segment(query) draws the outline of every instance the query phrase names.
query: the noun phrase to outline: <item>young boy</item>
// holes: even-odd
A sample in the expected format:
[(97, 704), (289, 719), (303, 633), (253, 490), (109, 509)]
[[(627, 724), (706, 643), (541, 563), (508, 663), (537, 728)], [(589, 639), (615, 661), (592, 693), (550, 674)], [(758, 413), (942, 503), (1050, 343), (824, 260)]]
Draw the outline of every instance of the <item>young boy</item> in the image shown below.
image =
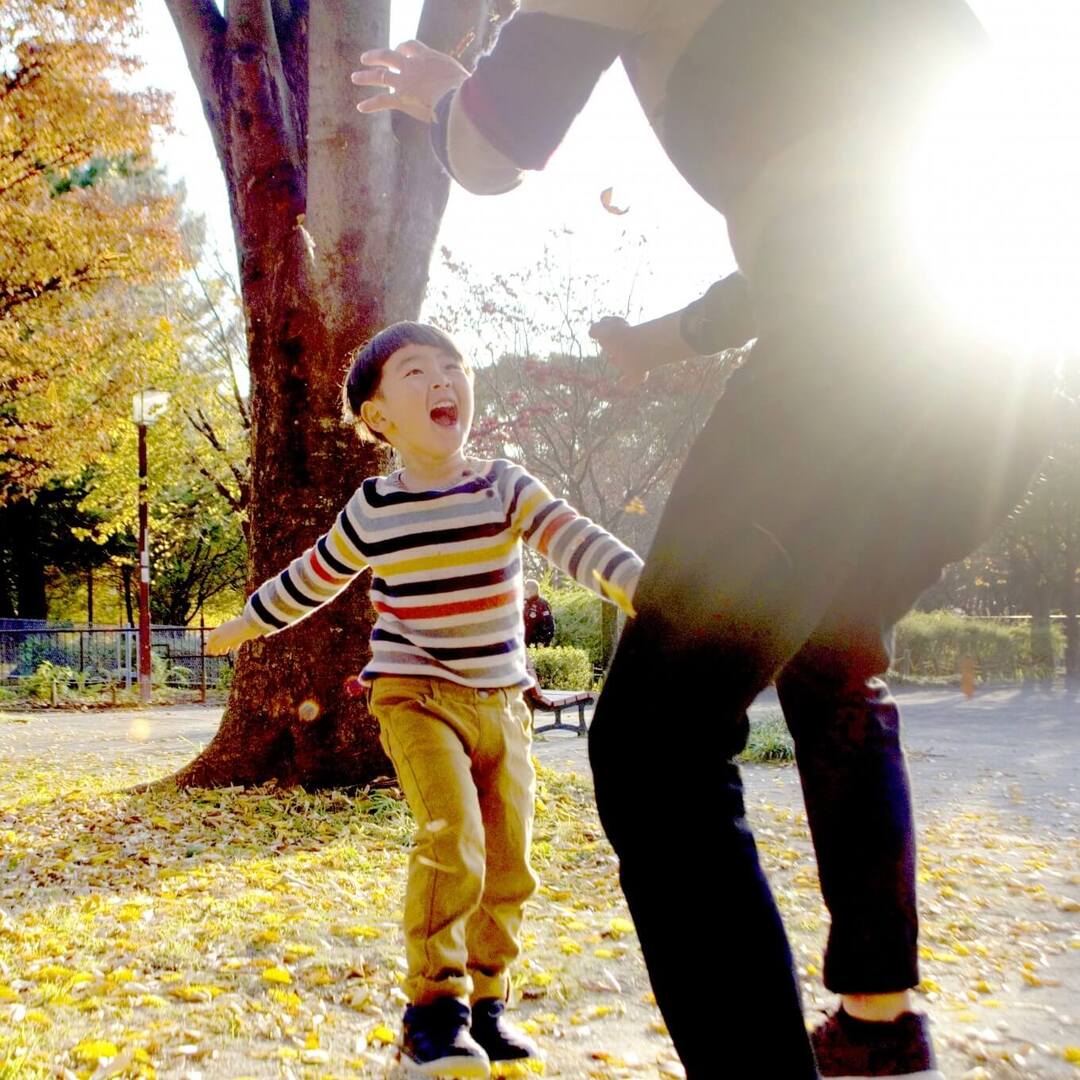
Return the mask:
[(225, 652), (252, 638), (290, 627), (338, 594), (367, 565), (374, 569), (369, 594), (379, 616), (371, 635), (371, 659), (362, 673), (386, 750), (418, 826), (408, 874), (404, 921), (408, 967), (402, 1062), (414, 1076), (487, 1077), (490, 1062), (525, 1061), (539, 1054), (534, 1044), (505, 1020), (509, 966), (518, 954), (522, 907), (537, 885), (529, 862), (534, 796), (530, 716), (521, 694), (533, 681), (526, 671), (522, 621), (523, 587), (521, 540), (589, 588), (632, 597), (642, 563), (633, 552), (550, 493), (521, 467), (506, 460), (479, 461), (464, 454), (473, 415), (473, 375), (452, 341), (435, 327), (404, 321), (390, 326), (354, 352), (343, 390), (345, 416), (364, 437), (385, 440), (397, 451), (402, 467), (389, 475), (365, 479), (329, 531), (283, 572), (255, 590), (240, 617), (223, 624), (208, 638), (208, 651)]

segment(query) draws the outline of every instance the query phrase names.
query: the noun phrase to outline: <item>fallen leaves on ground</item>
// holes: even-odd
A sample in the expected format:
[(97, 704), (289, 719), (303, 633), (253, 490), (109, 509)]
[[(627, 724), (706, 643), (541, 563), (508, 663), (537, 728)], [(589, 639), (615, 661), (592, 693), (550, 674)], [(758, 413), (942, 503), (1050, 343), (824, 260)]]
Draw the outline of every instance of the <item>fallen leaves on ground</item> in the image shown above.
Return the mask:
[[(399, 923), (412, 822), (404, 805), (388, 792), (311, 794), (267, 788), (128, 793), (137, 768), (84, 758), (62, 767), (58, 758), (11, 764), (0, 785), (0, 1078), (219, 1077), (382, 1077), (393, 1055), (402, 1010), (403, 947)], [(1029, 1068), (1036, 1056), (1074, 1075), (1078, 1039), (1037, 1048), (1015, 1039), (998, 1025), (1002, 1000), (1024, 995), (1034, 1004), (1055, 983), (1055, 959), (1076, 949), (1077, 842), (1039, 843), (980, 815), (925, 826), (921, 835), (924, 982), (920, 992), (978, 1077), (1055, 1076)], [(615, 860), (600, 830), (590, 788), (579, 778), (541, 769), (534, 859), (543, 883), (525, 922), (522, 957), (515, 971), (516, 1017), (548, 1052), (548, 1077), (678, 1077), (681, 1071), (652, 998), (617, 878)], [(809, 1007), (827, 1002), (819, 974), (825, 921), (803, 816), (765, 801), (753, 809), (759, 843), (795, 944)], [(657, 804), (677, 828), (687, 828), (673, 796)], [(683, 917), (689, 900), (672, 896), (672, 918)]]

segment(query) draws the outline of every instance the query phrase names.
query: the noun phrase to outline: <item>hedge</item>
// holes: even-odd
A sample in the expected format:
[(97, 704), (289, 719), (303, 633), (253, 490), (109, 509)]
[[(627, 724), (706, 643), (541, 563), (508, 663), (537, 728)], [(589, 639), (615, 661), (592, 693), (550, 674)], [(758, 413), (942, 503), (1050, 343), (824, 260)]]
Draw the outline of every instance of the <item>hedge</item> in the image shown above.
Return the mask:
[[(901, 620), (896, 629), (893, 668), (897, 675), (929, 678), (954, 677), (960, 670), (962, 660), (967, 656), (974, 660), (977, 678), (983, 681), (1011, 681), (1049, 677), (1054, 672), (1042, 661), (1033, 657), (1031, 628), (1028, 622), (1016, 624), (967, 617), (946, 611), (911, 612)], [(1051, 627), (1048, 651), (1056, 660), (1062, 656), (1064, 643), (1061, 628)]]
[(585, 650), (571, 646), (551, 646), (549, 647), (530, 647), (528, 651), (535, 668), (537, 680), (541, 688), (548, 689), (587, 690), (593, 687), (593, 670), (589, 655)]
[[(952, 680), (959, 674), (963, 658), (969, 657), (975, 662), (976, 676), (980, 681), (1015, 681), (1046, 678), (1054, 674), (1045, 662), (1033, 654), (1030, 622), (1009, 622), (968, 617), (948, 611), (916, 612), (907, 614), (897, 625), (892, 675), (904, 678)], [(553, 646), (583, 649), (591, 666), (601, 663), (600, 610), (602, 602), (593, 592), (573, 583), (554, 589), (549, 575), (541, 582), (541, 591), (551, 605), (556, 624)], [(1053, 625), (1037, 653), (1053, 655), (1056, 664), (1064, 654), (1064, 636), (1060, 627)], [(576, 689), (578, 682), (543, 684)], [(570, 678), (569, 673), (559, 672), (557, 678)]]
[(601, 636), (601, 606), (603, 602), (597, 594), (575, 583), (558, 588), (552, 588), (549, 580), (541, 585), (541, 593), (550, 603), (556, 626), (552, 646), (572, 646), (586, 651), (590, 665), (599, 665), (602, 659)]

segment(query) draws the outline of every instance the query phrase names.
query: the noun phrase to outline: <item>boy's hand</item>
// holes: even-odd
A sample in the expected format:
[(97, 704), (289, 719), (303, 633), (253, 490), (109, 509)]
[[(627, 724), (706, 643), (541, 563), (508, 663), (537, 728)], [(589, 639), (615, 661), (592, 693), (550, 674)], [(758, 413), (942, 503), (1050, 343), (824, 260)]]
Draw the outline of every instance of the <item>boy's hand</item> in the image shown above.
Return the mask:
[(353, 85), (380, 88), (383, 92), (360, 102), (356, 108), (362, 113), (371, 113), (387, 109), (397, 109), (425, 123), (432, 123), (434, 107), (446, 92), (457, 88), (470, 74), (454, 57), (430, 48), (418, 41), (412, 40), (404, 43), (396, 49), (372, 49), (361, 54), (360, 60), (366, 67), (350, 74)]
[(641, 384), (647, 379), (653, 356), (644, 347), (636, 328), (630, 325), (625, 318), (617, 316), (607, 316), (592, 324), (588, 333), (600, 346), (605, 357), (619, 372), (619, 386), (629, 389)]
[(206, 652), (210, 655), (224, 655), (234, 651), (244, 642), (260, 636), (259, 631), (242, 617), (236, 617), (223, 623), (211, 631), (206, 640)]

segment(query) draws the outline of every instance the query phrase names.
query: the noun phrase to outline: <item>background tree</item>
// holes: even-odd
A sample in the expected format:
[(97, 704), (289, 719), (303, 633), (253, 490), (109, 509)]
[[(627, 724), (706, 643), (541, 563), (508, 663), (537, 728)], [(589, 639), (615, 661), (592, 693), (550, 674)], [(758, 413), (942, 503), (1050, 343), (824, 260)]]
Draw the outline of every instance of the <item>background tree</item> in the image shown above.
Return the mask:
[(1, 606), (7, 614), (39, 619), (47, 617), (47, 588), (60, 574), (86, 574), (90, 594), (93, 569), (109, 559), (111, 552), (75, 535), (93, 525), (93, 515), (78, 509), (87, 489), (86, 467), (106, 445), (117, 404), (161, 353), (165, 337), (161, 323), (124, 304), (127, 289), (180, 269), (172, 194), (150, 183), (152, 129), (167, 120), (166, 100), (154, 93), (129, 93), (117, 87), (115, 75), (134, 66), (126, 52), (132, 17), (131, 0), (94, 0), (75, 6), (60, 0), (12, 0), (0, 9), (0, 263), (0, 512), (3, 537)]
[[(471, 450), (483, 456), (507, 456), (522, 462), (557, 494), (644, 555), (650, 547), (664, 503), (689, 448), (703, 426), (741, 354), (736, 351), (655, 369), (645, 383), (628, 391), (619, 387), (616, 373), (598, 354), (596, 343), (585, 335), (591, 321), (628, 305), (627, 299), (614, 297), (614, 287), (588, 271), (577, 273), (554, 255), (550, 244), (538, 266), (508, 275), (478, 276), (443, 249), (443, 262), (450, 276), (444, 295), (433, 305), (435, 321), (458, 333), (480, 338), (490, 348), (507, 350), (476, 367), (476, 414)], [(615, 644), (615, 608), (601, 605), (601, 659), (605, 664)], [(542, 573), (545, 567), (537, 562), (533, 572)]]
[(93, 514), (82, 505), (87, 493), (88, 476), (84, 475), (67, 481), (53, 480), (37, 491), (33, 498), (19, 498), (0, 506), (0, 618), (47, 620), (51, 615), (50, 597), (59, 582), (66, 578), (86, 582), (94, 572), (107, 565), (120, 550), (115, 543), (99, 544), (88, 537), (97, 522)]
[[(177, 216), (190, 271), (182, 277), (162, 278), (153, 287), (129, 288), (126, 306), (167, 327), (172, 347), (155, 368), (153, 386), (170, 394), (169, 404), (148, 433), (148, 494), (152, 575), (151, 610), (153, 621), (182, 625), (194, 618), (205, 603), (219, 597), (218, 608), (234, 608), (243, 601), (246, 576), (244, 530), (248, 492), (250, 413), (243, 323), (234, 282), (215, 254), (203, 251), (201, 222), (185, 214), (181, 205)], [(127, 402), (121, 402), (105, 448), (96, 457), (83, 506), (94, 514), (95, 524), (89, 534), (105, 545), (124, 539), (133, 553), (137, 531), (137, 441)], [(123, 572), (128, 561), (117, 559)]]
[[(383, 451), (361, 445), (336, 420), (345, 353), (387, 322), (416, 315), (426, 285), (430, 252), (447, 195), (447, 182), (429, 150), (427, 130), (405, 117), (358, 118), (348, 76), (363, 49), (388, 42), (390, 0), (233, 0), (222, 13), (211, 0), (167, 0), (200, 94), (227, 185), (238, 254), (251, 378), (250, 585), (277, 571), (328, 527), (361, 478), (386, 468)], [(248, 783), (270, 779), (316, 786), (361, 783), (386, 768), (374, 724), (359, 700), (343, 694), (343, 682), (365, 662), (372, 614), (362, 588), (354, 587), (345, 597), (309, 619), (302, 630), (253, 642), (240, 655), (228, 707), (214, 742), (176, 778), (184, 784)], [(474, 52), (486, 43), (491, 25), (487, 0), (431, 0), (424, 8), (417, 36), (438, 49)], [(316, 702), (316, 720), (308, 710), (297, 711), (302, 701)]]
[(115, 73), (133, 66), (125, 52), (134, 5), (128, 0), (90, 0), (77, 6), (61, 0), (9, 0), (0, 9), (0, 230), (5, 242), (0, 249), (0, 500), (27, 497), (59, 474), (79, 472), (78, 454), (92, 453), (114, 396), (124, 393), (160, 344), (161, 328), (131, 315), (122, 304), (123, 286), (177, 270), (180, 259), (170, 194), (139, 183), (148, 166), (153, 127), (167, 120), (166, 102), (159, 94), (127, 92), (116, 85)]
[[(970, 615), (1031, 615), (1032, 654), (1048, 665), (1051, 657), (1050, 619), (1052, 614), (1064, 615), (1066, 673), (1071, 677), (1080, 677), (1080, 441), (1074, 420), (1066, 419), (1061, 436), (1024, 501), (976, 553), (946, 568), (941, 582), (921, 597), (920, 608), (956, 607)], [(1064, 390), (1074, 399), (1080, 389), (1080, 358), (1070, 357), (1064, 364)]]

